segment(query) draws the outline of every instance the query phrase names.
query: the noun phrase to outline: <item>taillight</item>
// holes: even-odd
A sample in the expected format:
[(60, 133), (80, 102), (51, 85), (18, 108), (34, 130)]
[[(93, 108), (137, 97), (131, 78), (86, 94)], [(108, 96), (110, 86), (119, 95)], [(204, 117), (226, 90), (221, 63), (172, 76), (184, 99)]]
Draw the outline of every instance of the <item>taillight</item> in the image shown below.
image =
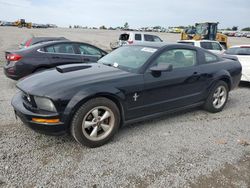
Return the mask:
[(132, 40), (128, 40), (128, 44), (133, 44), (133, 41)]
[(17, 61), (21, 59), (23, 57), (17, 54), (7, 54), (6, 56), (6, 60), (9, 61)]
[(29, 47), (31, 45), (32, 39), (33, 38), (29, 39), (25, 44), (25, 47)]

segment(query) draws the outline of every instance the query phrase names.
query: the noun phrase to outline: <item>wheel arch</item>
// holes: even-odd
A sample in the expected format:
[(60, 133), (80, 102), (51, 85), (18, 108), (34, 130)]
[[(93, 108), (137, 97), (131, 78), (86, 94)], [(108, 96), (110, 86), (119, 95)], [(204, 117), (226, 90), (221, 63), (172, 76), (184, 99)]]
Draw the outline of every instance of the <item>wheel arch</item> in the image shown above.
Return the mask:
[(225, 82), (226, 83), (227, 83), (229, 91), (231, 90), (233, 81), (231, 76), (229, 72), (225, 70), (223, 70), (218, 72), (214, 75), (214, 79), (215, 78), (213, 83), (212, 85), (216, 84), (216, 82), (220, 81), (220, 80)]
[(227, 83), (229, 91), (231, 90), (232, 82), (230, 78), (226, 76), (222, 77), (218, 80), (225, 81), (223, 82)]
[(115, 93), (109, 92), (95, 92), (86, 94), (79, 95), (79, 94), (73, 97), (65, 109), (64, 115), (69, 118), (65, 119), (65, 123), (69, 126), (70, 126), (72, 119), (74, 115), (81, 106), (85, 103), (91, 99), (99, 97), (103, 97), (108, 99), (115, 103), (118, 108), (120, 113), (121, 123), (125, 122), (124, 121), (125, 115), (125, 111), (124, 107), (123, 98), (121, 97), (121, 93), (120, 95)]
[(214, 79), (213, 80), (209, 86), (207, 90), (207, 94), (206, 92), (205, 97), (206, 99), (213, 88), (215, 84), (219, 81), (224, 81), (228, 86), (229, 91), (231, 90), (232, 86), (232, 80), (229, 73), (225, 71), (224, 71), (222, 72), (221, 72), (215, 75)]

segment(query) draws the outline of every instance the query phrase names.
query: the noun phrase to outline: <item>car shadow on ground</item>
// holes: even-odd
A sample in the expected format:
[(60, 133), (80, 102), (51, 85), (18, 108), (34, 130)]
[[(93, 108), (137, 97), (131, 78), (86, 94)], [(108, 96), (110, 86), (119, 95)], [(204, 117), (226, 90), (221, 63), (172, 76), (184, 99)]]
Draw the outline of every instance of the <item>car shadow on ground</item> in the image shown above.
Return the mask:
[(164, 115), (158, 116), (160, 117), (155, 117), (149, 120), (140, 121), (135, 123), (130, 124), (121, 126), (120, 129), (120, 131), (125, 132), (127, 128), (128, 129), (129, 129), (137, 127), (145, 127), (152, 126), (152, 124), (159, 124), (160, 122), (171, 121), (174, 119), (179, 118), (183, 118), (181, 117), (189, 115), (193, 113), (194, 114), (201, 112), (204, 112), (204, 116), (205, 115), (208, 113), (201, 108), (203, 107), (195, 107), (193, 108), (177, 111), (178, 112), (169, 113)]

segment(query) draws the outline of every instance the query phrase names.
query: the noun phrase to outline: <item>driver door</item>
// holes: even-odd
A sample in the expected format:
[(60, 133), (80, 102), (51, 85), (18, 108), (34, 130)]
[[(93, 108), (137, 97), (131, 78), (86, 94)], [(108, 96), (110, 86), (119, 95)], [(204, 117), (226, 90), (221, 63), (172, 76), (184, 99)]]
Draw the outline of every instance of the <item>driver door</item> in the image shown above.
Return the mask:
[[(197, 51), (192, 49), (170, 49), (172, 50), (167, 50), (160, 54), (145, 73), (144, 76), (144, 112), (148, 115), (165, 111), (171, 110), (193, 104), (201, 100), (201, 94), (203, 82), (199, 79), (200, 77), (198, 68), (197, 63)], [(155, 75), (150, 71), (150, 67), (160, 65), (162, 64), (173, 64), (173, 70), (165, 72), (160, 72), (160, 74)]]

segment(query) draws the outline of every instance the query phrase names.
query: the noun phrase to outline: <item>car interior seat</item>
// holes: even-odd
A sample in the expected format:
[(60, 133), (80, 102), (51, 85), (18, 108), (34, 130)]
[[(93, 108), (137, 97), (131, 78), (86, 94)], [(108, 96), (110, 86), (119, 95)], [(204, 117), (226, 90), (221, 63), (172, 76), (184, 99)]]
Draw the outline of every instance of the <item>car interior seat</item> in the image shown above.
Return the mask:
[(74, 51), (72, 46), (69, 46), (67, 49), (67, 53), (74, 54)]
[(186, 59), (183, 53), (184, 52), (178, 51), (177, 52), (176, 51), (174, 55), (175, 57), (175, 62), (176, 66), (184, 66), (184, 65), (186, 61)]

